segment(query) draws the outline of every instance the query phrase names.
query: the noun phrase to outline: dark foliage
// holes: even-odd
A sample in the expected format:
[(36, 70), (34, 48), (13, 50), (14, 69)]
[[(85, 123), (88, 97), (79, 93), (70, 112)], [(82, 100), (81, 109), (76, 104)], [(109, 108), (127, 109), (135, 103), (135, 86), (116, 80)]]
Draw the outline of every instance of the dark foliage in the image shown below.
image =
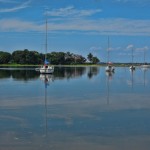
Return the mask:
[(7, 52), (0, 51), (0, 64), (6, 64), (10, 62), (11, 58), (11, 54)]
[[(36, 51), (30, 51), (27, 49), (23, 50), (17, 50), (12, 53), (12, 54), (5, 52), (0, 51), (0, 64), (16, 63), (17, 64), (32, 64), (34, 65), (39, 64), (43, 64), (45, 59), (45, 55)], [(86, 58), (80, 55), (71, 53), (70, 52), (64, 53), (66, 52), (51, 52), (46, 55), (46, 59), (52, 64), (57, 65), (63, 65), (84, 64), (86, 62)], [(92, 57), (94, 56), (90, 53), (88, 56), (88, 59), (92, 61), (91, 62), (96, 64), (97, 62), (98, 64), (99, 60), (97, 57)]]

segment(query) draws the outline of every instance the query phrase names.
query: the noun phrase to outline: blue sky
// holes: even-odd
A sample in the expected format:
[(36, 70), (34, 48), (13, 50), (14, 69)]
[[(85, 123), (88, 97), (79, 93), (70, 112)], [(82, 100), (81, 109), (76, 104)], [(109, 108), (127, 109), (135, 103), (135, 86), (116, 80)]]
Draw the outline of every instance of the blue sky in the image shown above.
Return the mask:
[(45, 33), (45, 15), (47, 11), (48, 27), (48, 52), (57, 51), (63, 51), (65, 52), (70, 51), (71, 53), (80, 54), (86, 57), (89, 52), (98, 57), (102, 61), (107, 61), (108, 35), (110, 39), (110, 61), (117, 62), (131, 62), (131, 53), (134, 48), (134, 62), (144, 62), (144, 51), (146, 54), (146, 61), (150, 63), (150, 8), (150, 0), (0, 0), (0, 50), (3, 51), (13, 52), (15, 50), (21, 50), (25, 49), (34, 50), (44, 53)]

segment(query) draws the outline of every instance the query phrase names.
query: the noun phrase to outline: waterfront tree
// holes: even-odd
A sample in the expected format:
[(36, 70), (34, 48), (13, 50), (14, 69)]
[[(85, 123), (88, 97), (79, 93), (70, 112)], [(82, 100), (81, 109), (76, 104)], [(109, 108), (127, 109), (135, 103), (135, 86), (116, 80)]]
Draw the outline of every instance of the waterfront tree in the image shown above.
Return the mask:
[(11, 60), (11, 54), (7, 52), (0, 51), (0, 64), (6, 64), (10, 62)]
[[(45, 59), (45, 54), (39, 53), (36, 51), (30, 51), (27, 49), (23, 49), (25, 50), (17, 50), (10, 54), (6, 52), (0, 52), (0, 63), (9, 63), (24, 64), (34, 64), (32, 65), (39, 64), (43, 64)], [(86, 62), (86, 58), (81, 55), (68, 52), (50, 52), (52, 53), (47, 53), (46, 58), (51, 64), (58, 65), (67, 65), (80, 64), (84, 64)], [(90, 62), (95, 64), (99, 62), (99, 59), (96, 57), (92, 57), (94, 56), (90, 53), (88, 56), (88, 59)]]
[(90, 53), (87, 55), (87, 59), (91, 62), (93, 57), (93, 55), (94, 54)]
[(97, 57), (93, 57), (92, 59), (92, 63), (95, 64), (99, 63), (100, 61)]

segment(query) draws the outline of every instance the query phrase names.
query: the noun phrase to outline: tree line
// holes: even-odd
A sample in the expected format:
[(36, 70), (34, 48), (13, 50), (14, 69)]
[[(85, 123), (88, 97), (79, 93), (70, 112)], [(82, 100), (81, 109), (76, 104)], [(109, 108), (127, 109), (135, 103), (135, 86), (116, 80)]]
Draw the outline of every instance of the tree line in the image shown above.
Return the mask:
[[(39, 64), (43, 64), (45, 58), (45, 54), (40, 53), (36, 51), (30, 51), (27, 49), (23, 50), (17, 50), (11, 53), (2, 51), (0, 51), (0, 64), (31, 64), (35, 65)], [(86, 64), (88, 59), (88, 63), (96, 64), (100, 62), (100, 60), (96, 57), (92, 55), (94, 54), (89, 53), (86, 58), (80, 55), (68, 52), (51, 52), (46, 54), (46, 59), (51, 63), (49, 64), (58, 65), (69, 65), (80, 64)]]

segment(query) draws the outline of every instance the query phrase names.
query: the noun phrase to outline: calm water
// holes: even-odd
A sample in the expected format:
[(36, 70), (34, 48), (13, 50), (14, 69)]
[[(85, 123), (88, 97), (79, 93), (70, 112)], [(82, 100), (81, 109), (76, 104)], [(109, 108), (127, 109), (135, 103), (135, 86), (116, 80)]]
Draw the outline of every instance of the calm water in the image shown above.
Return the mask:
[(139, 68), (132, 73), (128, 68), (117, 68), (114, 74), (110, 75), (106, 75), (103, 67), (89, 67), (65, 68), (61, 67), (55, 69), (54, 75), (41, 75), (36, 72), (32, 68), (20, 69), (1, 68), (0, 71), (0, 150), (121, 150), (149, 150), (150, 144), (150, 70), (143, 70)]

